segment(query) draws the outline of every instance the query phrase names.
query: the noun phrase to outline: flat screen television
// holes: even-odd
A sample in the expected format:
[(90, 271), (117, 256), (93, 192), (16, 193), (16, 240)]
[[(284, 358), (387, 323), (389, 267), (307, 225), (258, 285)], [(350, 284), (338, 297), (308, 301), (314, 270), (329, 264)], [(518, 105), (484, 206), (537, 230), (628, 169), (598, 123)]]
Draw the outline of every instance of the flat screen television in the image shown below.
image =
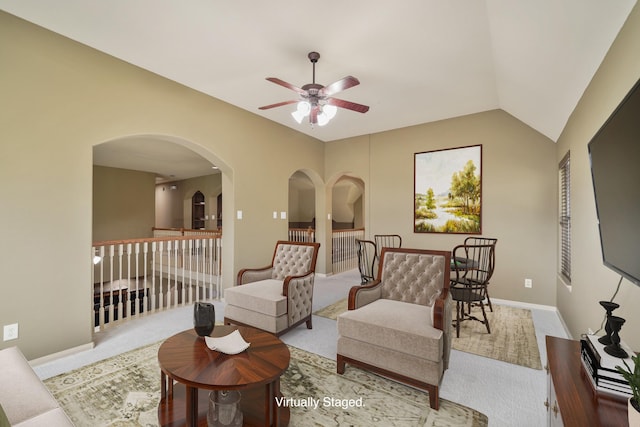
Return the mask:
[(598, 220), (603, 261), (605, 265), (640, 287), (640, 79), (588, 144), (592, 177)]

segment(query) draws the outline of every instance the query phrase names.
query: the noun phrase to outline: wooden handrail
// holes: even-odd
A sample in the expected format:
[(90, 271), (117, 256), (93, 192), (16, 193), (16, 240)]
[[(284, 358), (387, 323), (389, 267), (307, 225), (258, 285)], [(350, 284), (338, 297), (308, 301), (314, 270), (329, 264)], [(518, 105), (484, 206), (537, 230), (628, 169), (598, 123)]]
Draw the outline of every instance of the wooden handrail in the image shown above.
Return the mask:
[(114, 240), (95, 242), (91, 245), (96, 246), (103, 246), (125, 244), (133, 244), (138, 243), (167, 241), (172, 240), (190, 240), (202, 238), (216, 238), (221, 237), (221, 233), (218, 234), (214, 233), (209, 233), (212, 235), (205, 235), (175, 236), (158, 237), (146, 238), (126, 239), (122, 240)]
[[(202, 238), (206, 239), (211, 238), (217, 238), (222, 236), (222, 231), (213, 231), (209, 233), (204, 233), (200, 235), (180, 236), (152, 237), (143, 237), (135, 239), (111, 240), (106, 240), (99, 242), (95, 242), (91, 245), (96, 246), (122, 245), (138, 243), (165, 242), (169, 240), (190, 240)], [(158, 229), (161, 230), (171, 230), (167, 228)], [(204, 231), (202, 230), (193, 230), (196, 231)]]
[(343, 232), (363, 231), (366, 230), (363, 228), (355, 228), (351, 229), (344, 229), (332, 230), (332, 233)]
[(170, 228), (156, 227), (152, 227), (152, 231), (157, 231), (155, 230), (164, 231), (178, 231), (182, 233), (187, 232), (193, 232), (209, 234), (210, 233), (212, 234), (221, 233), (221, 229), (212, 230), (210, 229), (200, 229), (178, 228)]

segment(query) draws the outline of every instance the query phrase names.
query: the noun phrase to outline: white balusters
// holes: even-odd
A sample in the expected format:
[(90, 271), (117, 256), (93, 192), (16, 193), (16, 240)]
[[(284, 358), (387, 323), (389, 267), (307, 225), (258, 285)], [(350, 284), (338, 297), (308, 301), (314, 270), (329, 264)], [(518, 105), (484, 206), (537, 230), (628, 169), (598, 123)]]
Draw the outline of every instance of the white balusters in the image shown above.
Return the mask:
[(93, 269), (92, 273), (93, 299), (94, 308), (93, 315), (96, 329), (101, 329), (113, 323), (126, 317), (133, 317), (142, 315), (149, 311), (163, 310), (185, 304), (189, 305), (196, 301), (219, 298), (221, 285), (221, 237), (219, 233), (198, 232), (185, 236), (180, 235), (147, 239), (95, 243), (92, 250)]
[[(149, 309), (153, 310), (155, 308), (150, 304), (149, 295), (149, 290), (147, 287), (148, 282), (147, 280), (148, 250), (148, 242), (144, 241), (143, 244), (143, 266), (144, 270), (143, 279), (144, 287), (143, 306), (145, 309)], [(155, 295), (155, 290), (153, 287), (153, 280), (152, 282), (151, 295)], [(152, 276), (155, 277), (155, 275)], [(155, 300), (155, 298), (152, 299)]]
[(305, 229), (301, 228), (289, 228), (288, 234), (290, 241), (301, 242), (315, 242), (315, 230), (310, 227)]
[[(159, 274), (158, 297), (158, 309), (164, 308), (166, 303), (163, 283), (163, 279), (164, 275), (163, 276), (164, 258), (164, 242), (160, 241), (158, 245), (158, 258), (160, 262), (159, 265)], [(167, 265), (169, 258), (167, 255)], [(154, 264), (155, 269), (156, 264)]]
[(334, 273), (336, 273), (352, 269), (357, 268), (357, 249), (355, 240), (364, 238), (364, 229), (350, 229), (348, 230), (336, 230), (332, 232), (332, 250), (333, 254), (332, 259), (332, 269)]
[[(181, 258), (180, 269), (181, 276), (184, 280), (184, 271), (185, 273), (184, 264), (184, 259), (186, 251), (186, 242), (187, 241), (183, 240), (179, 242), (181, 247), (180, 248), (180, 256)], [(182, 279), (181, 294), (181, 299), (182, 303), (186, 303), (186, 290), (187, 286)], [(178, 278), (178, 276), (176, 273), (176, 282)], [(177, 282), (176, 284), (176, 290), (177, 288)]]

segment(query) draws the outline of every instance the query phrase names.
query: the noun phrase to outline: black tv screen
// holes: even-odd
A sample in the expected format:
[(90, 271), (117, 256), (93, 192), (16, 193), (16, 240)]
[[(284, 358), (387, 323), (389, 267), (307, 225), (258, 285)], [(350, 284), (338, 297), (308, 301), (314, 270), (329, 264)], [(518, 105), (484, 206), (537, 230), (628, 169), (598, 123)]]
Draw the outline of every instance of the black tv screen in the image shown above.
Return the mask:
[(591, 169), (598, 219), (603, 261), (605, 265), (640, 287), (640, 79), (589, 143), (588, 147), (591, 164)]

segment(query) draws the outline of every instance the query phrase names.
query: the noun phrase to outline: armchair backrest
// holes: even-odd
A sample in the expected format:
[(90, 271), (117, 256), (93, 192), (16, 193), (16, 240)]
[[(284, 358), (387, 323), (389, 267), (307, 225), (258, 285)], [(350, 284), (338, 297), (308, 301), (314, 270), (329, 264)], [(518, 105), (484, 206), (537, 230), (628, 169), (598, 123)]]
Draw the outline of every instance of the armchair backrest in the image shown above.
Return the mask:
[(383, 248), (380, 261), (378, 277), (381, 282), (381, 298), (395, 300), (410, 303), (431, 306), (444, 289), (448, 289), (450, 280), (450, 264), (451, 254), (447, 251), (441, 251), (399, 248)]
[(377, 264), (377, 252), (376, 245), (373, 241), (365, 240), (355, 239), (357, 248), (358, 266), (361, 277), (361, 284), (365, 284), (374, 280), (377, 272), (375, 268)]
[(272, 279), (284, 280), (288, 276), (294, 276), (303, 275), (311, 272), (315, 272), (315, 267), (320, 243), (284, 241), (278, 241), (276, 245), (272, 262)]

